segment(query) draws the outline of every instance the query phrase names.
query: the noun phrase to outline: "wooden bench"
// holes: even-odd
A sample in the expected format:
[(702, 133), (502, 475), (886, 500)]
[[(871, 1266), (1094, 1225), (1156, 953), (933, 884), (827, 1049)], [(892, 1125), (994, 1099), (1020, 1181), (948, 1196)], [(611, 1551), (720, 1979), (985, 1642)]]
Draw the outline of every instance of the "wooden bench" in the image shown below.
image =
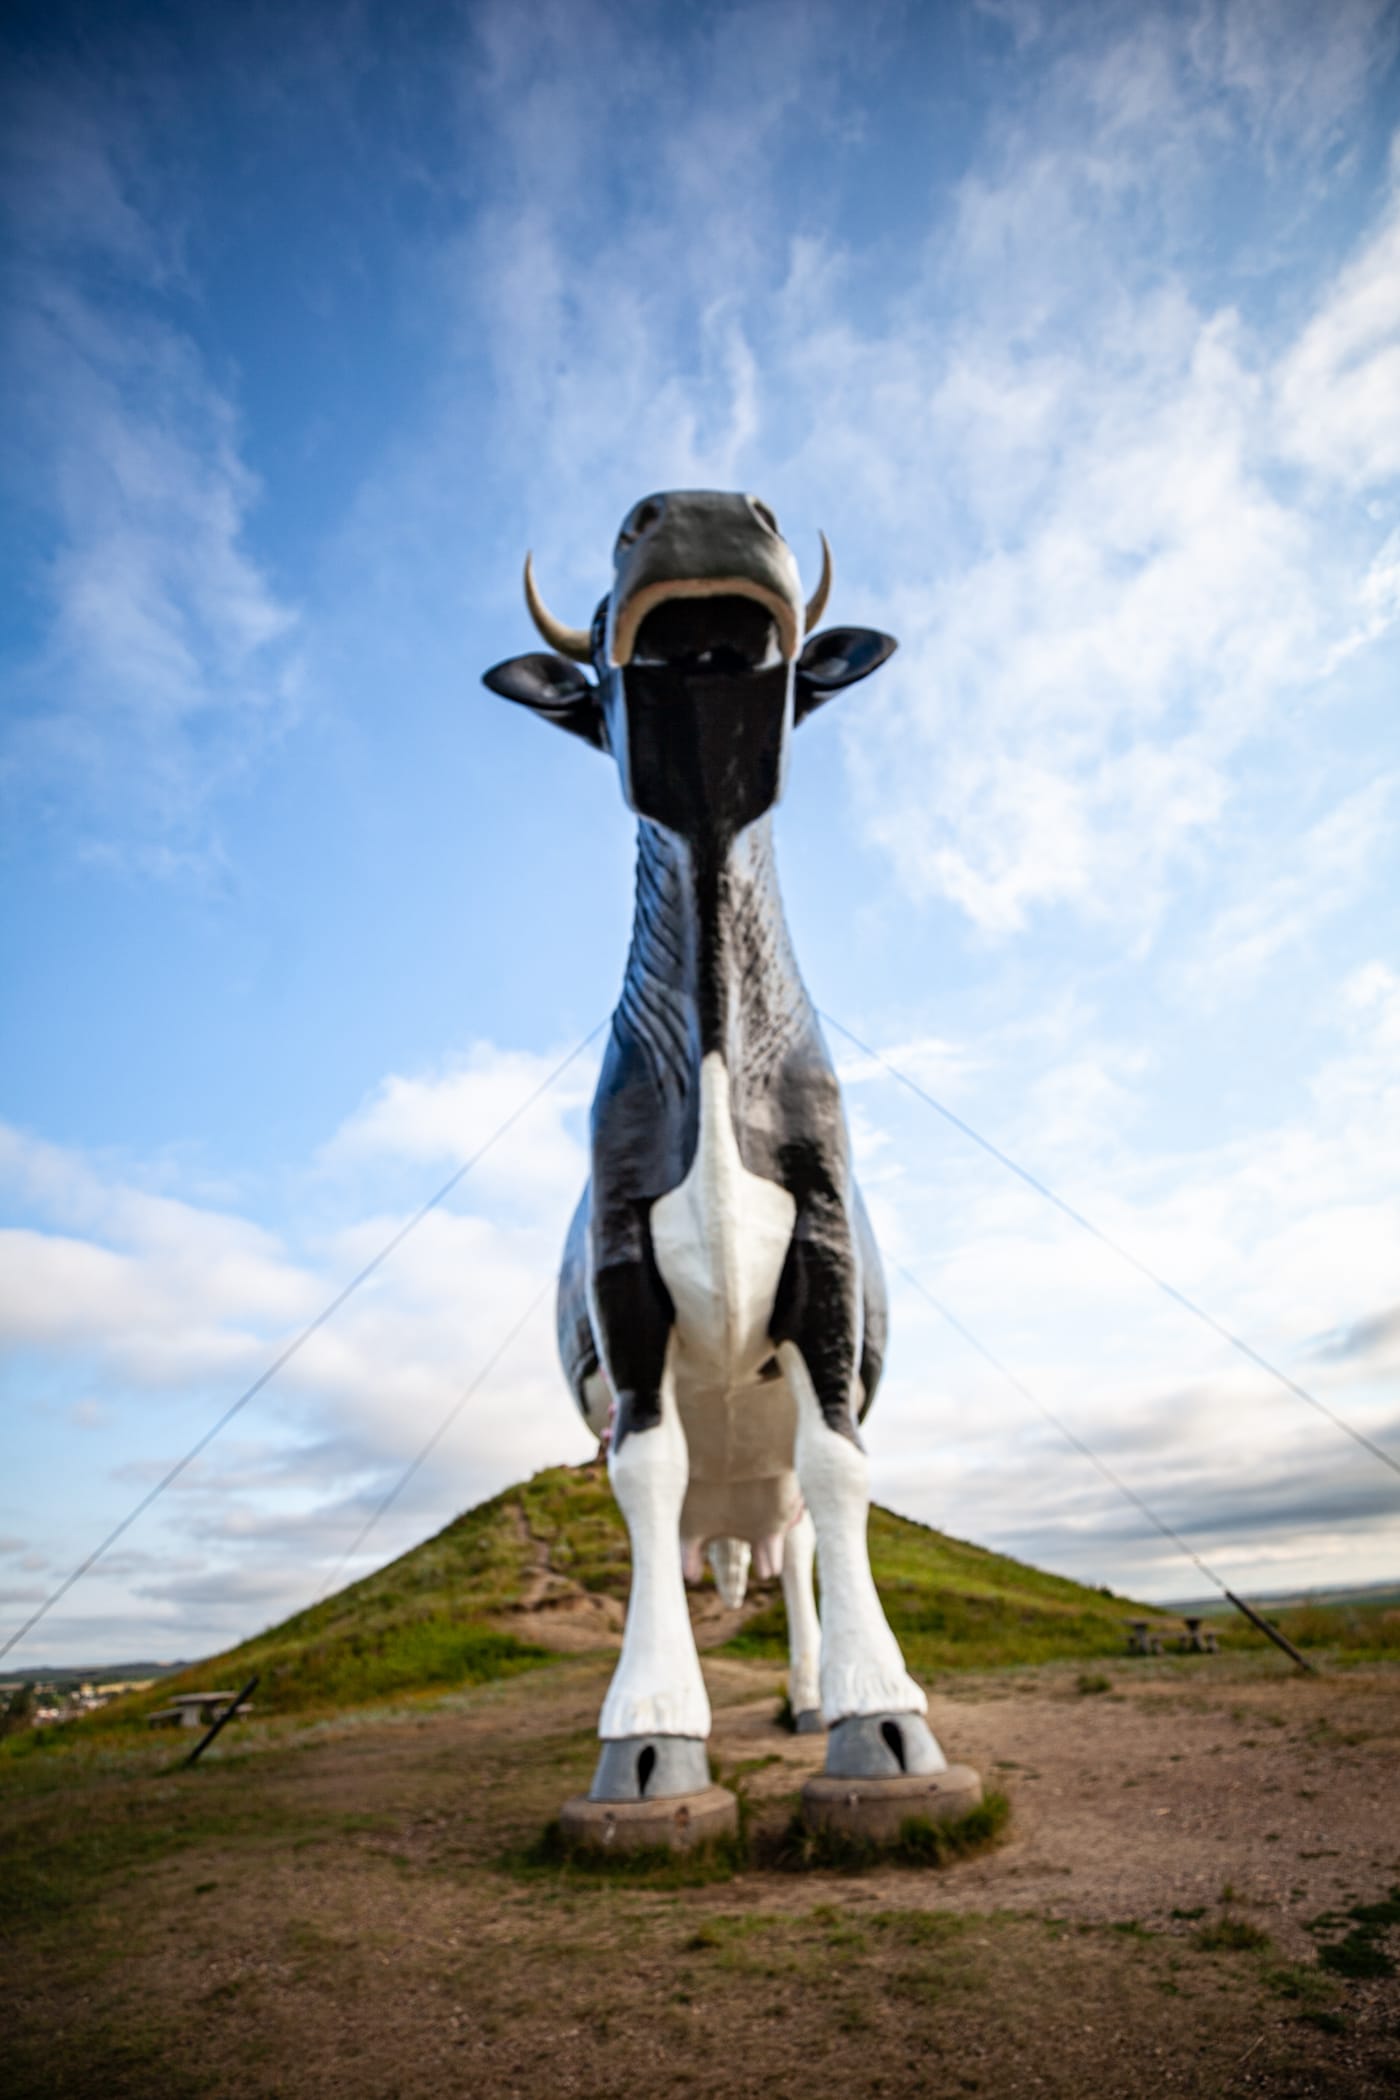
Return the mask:
[(1156, 1655), (1163, 1653), (1163, 1636), (1161, 1628), (1154, 1622), (1147, 1620), (1131, 1620), (1126, 1623), (1129, 1629), (1129, 1651), (1134, 1654)]

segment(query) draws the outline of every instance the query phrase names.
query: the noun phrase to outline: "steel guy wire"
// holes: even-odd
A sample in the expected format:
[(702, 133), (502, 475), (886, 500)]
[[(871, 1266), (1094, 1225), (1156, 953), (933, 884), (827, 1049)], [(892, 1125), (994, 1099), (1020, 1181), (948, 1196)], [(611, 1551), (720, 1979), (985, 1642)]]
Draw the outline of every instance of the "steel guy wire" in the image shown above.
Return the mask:
[(171, 1466), (91, 1553), (87, 1555), (0, 1648), (0, 1660), (24, 1639), (68, 1592), (215, 1439), (227, 1425), (274, 1378), (435, 1209), (439, 1207), (495, 1145), (534, 1106), (609, 1024), (606, 1018), (594, 1026), (476, 1150), (411, 1217), (243, 1391), (175, 1464)]
[(469, 1400), (475, 1395), (518, 1337), (528, 1325), (555, 1285), (552, 1277), (541, 1287), (501, 1341), (475, 1374), (370, 1517), (330, 1574), (325, 1577), (312, 1600), (312, 1606), (321, 1601), (360, 1550), (369, 1536), (453, 1424)]
[(819, 1009), (820, 1017), (966, 1137), (1154, 1285), (1157, 1289), (1224, 1340), (1230, 1347), (1308, 1405), (1393, 1472), (1400, 1476), (1400, 1461), (1393, 1456), (1163, 1276), (987, 1138), (829, 1013)]
[(960, 1336), (977, 1353), (1109, 1481), (1113, 1487), (1142, 1513), (1157, 1531), (1189, 1559), (1211, 1583), (1228, 1595), (1227, 1586), (1180, 1534), (1164, 1521), (1083, 1439), (1065, 1423), (910, 1270), (900, 1261), (889, 1264)]
[(1191, 1561), (1237, 1610), (1306, 1672), (1316, 1675), (1316, 1665), (1300, 1652), (1282, 1631), (1226, 1584), (1191, 1546), (1073, 1430), (1059, 1417), (1006, 1365), (905, 1265), (896, 1261), (891, 1265), (978, 1354), (984, 1359), (1124, 1496), (1182, 1555)]

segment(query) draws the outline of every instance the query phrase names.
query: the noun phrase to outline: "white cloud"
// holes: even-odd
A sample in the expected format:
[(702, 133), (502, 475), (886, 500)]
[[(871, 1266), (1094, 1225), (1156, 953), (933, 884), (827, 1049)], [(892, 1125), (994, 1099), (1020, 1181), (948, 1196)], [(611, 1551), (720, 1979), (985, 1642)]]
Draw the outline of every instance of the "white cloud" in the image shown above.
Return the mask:
[[(560, 1061), (560, 1053), (502, 1052), (489, 1044), (477, 1044), (459, 1061), (435, 1074), (390, 1075), (332, 1137), (322, 1157), (331, 1169), (380, 1162), (451, 1164), (474, 1156), (535, 1091)], [(499, 1153), (494, 1148), (474, 1171), (477, 1186), (527, 1205), (574, 1201), (588, 1174), (586, 1151), (566, 1123), (591, 1097), (595, 1059), (583, 1057), (551, 1088)]]
[[(916, 899), (950, 898), (981, 932), (1004, 939), (1054, 910), (1144, 950), (1177, 893), (1219, 844), (1256, 741), (1334, 700), (1327, 681), (1383, 632), (1394, 608), (1384, 520), (1330, 513), (1297, 487), (1296, 462), (1327, 469), (1333, 498), (1392, 471), (1393, 224), (1385, 215), (1338, 273), (1313, 261), (1310, 302), (1286, 339), (1254, 317), (1252, 276), (1206, 253), (1202, 216), (1234, 169), (1287, 150), (1291, 198), (1316, 194), (1345, 123), (1395, 39), (1385, 8), (1356, 3), (1325, 19), (1295, 8), (1281, 38), (1258, 8), (1238, 0), (1184, 15), (1091, 9), (1017, 18), (1037, 93), (1007, 93), (949, 203), (931, 190), (925, 237), (890, 261), (782, 219), (781, 174), (796, 124), (840, 131), (825, 95), (832, 25), (765, 9), (746, 19), (745, 45), (783, 50), (781, 73), (750, 65), (736, 99), (714, 92), (729, 46), (718, 30), (681, 91), (653, 46), (635, 61), (604, 10), (586, 67), (552, 15), (537, 36), (492, 10), (482, 20), (492, 69), (467, 90), (511, 171), (497, 203), (450, 258), (466, 337), (489, 342), (500, 398), (489, 442), (509, 469), (554, 595), (572, 620), (588, 616), (616, 517), (642, 487), (707, 483), (761, 487), (803, 531), (831, 517), (882, 555), (878, 571), (854, 575), (865, 613), (901, 636), (901, 655), (844, 719), (860, 822)], [(587, 153), (594, 63), (615, 80), (614, 117), (649, 176), (645, 203), (615, 213)], [(1256, 263), (1302, 274), (1295, 228)]]
[(1258, 977), (1282, 957), (1313, 943), (1321, 930), (1365, 890), (1379, 851), (1389, 838), (1398, 776), (1388, 773), (1346, 797), (1298, 838), (1281, 864), (1275, 841), (1249, 857), (1244, 875), (1233, 883), (1237, 893), (1203, 930), (1197, 953), (1182, 974), (1182, 990), (1189, 999), (1211, 1003), (1246, 998)]
[(1320, 476), (1356, 490), (1370, 489), (1400, 476), (1400, 145), (1396, 144), (1390, 202), (1379, 226), (1355, 258), (1345, 266), (1279, 366), (1276, 376), (1278, 443), (1283, 456), (1301, 462)]
[[(880, 1133), (877, 1222), (890, 1263), (902, 1262), (1230, 1578), (1259, 1587), (1280, 1570), (1293, 1581), (1376, 1579), (1393, 1572), (1400, 1536), (1394, 1487), (1376, 1463), (1024, 1186), (922, 1114), (914, 1121), (875, 1073), (847, 1075), (861, 1122)], [(1400, 1402), (1394, 1377), (1400, 1233), (1393, 1192), (1400, 1173), (1400, 976), (1377, 962), (1352, 973), (1333, 991), (1333, 1040), (1293, 1112), (1190, 1150), (1155, 1147), (1133, 1099), (1147, 1066), (1090, 1038), (1025, 1095), (1006, 1094), (1011, 1064), (994, 1038), (979, 1045), (984, 1082), (959, 1109), (1112, 1236), (1384, 1446), (1400, 1454)], [(1192, 1586), (1079, 1458), (1067, 1452), (1010, 1388), (943, 1326), (895, 1272), (891, 1374), (867, 1433), (879, 1490), (911, 1513), (1081, 1574), (1179, 1596)]]
[(231, 1373), (257, 1353), (261, 1335), (302, 1320), (315, 1308), (315, 1280), (290, 1259), (275, 1235), (247, 1219), (161, 1194), (106, 1174), (81, 1156), (0, 1125), (0, 1186), (39, 1223), (0, 1232), (0, 1336), (12, 1346), (44, 1346), (67, 1356), (96, 1351), (117, 1375), (144, 1385), (172, 1386)]
[[(852, 1059), (843, 1071), (880, 1238), (1207, 1553), (1238, 1582), (1382, 1573), (1398, 1542), (1393, 1507), (1327, 1429), (1012, 1180), (910, 1103), (911, 1123), (874, 1060)], [(458, 1207), (435, 1212), (161, 1503), (138, 1561), (94, 1577), (98, 1600), (146, 1627), (139, 1648), (207, 1647), (300, 1604), (554, 1270), (580, 1167), (575, 1101), (505, 1139), (495, 1188), (465, 1184)], [(1140, 1051), (1093, 1040), (1091, 1015), (1050, 1014), (1047, 1033), (1063, 1053), (990, 1133), (1053, 1179), (1107, 1229), (1383, 1438), (1400, 1430), (1383, 1366), (1393, 1359), (1400, 1242), (1392, 1195), (1400, 1167), (1400, 976), (1377, 962), (1350, 974), (1335, 997), (1336, 1042), (1311, 1079), (1310, 1111), (1190, 1154), (1129, 1143), (1146, 1066)], [(363, 1200), (377, 1173), (397, 1182), (477, 1141), (487, 1114), (518, 1103), (547, 1061), (479, 1044), (461, 1069), (385, 1085), (330, 1143), (365, 1181), (353, 1223), (294, 1245), (235, 1214), (146, 1189), (77, 1155), (8, 1134), (0, 1156), (8, 1189), (51, 1222), (10, 1236), (0, 1333), (17, 1362), (73, 1363), (112, 1410), (101, 1429), (124, 1506), (347, 1277), (380, 1250), (408, 1212)], [(1191, 1584), (1016, 1398), (896, 1279), (892, 1375), (868, 1430), (877, 1492), (913, 1514), (1090, 1576), (1175, 1595)], [(513, 1477), (590, 1449), (559, 1374), (546, 1304), (366, 1550), (372, 1563)], [(936, 1037), (904, 1046), (923, 1080), (978, 1120), (1020, 1064), (1027, 1017), (1002, 1034), (954, 1046)], [(96, 1636), (92, 1606), (35, 1638), (34, 1655)], [(319, 1210), (331, 1185), (322, 1159), (302, 1185)], [(169, 1410), (180, 1385), (200, 1395), (176, 1417)]]
[[(573, 1119), (591, 1090), (586, 1062), (520, 1119), (449, 1207), (434, 1211), (162, 1501), (148, 1536), (166, 1543), (140, 1565), (165, 1572), (132, 1595), (167, 1600), (182, 1647), (247, 1632), (247, 1611), (272, 1598), (283, 1612), (304, 1604), (318, 1564), (346, 1548), (399, 1473), (457, 1401), (544, 1285), (545, 1300), (365, 1553), (370, 1564), (513, 1478), (593, 1450), (560, 1373), (553, 1338), (553, 1285), (566, 1224), (588, 1171)], [(111, 1474), (99, 1534), (354, 1275), (383, 1250), (439, 1176), (424, 1174), (475, 1149), (559, 1062), (479, 1043), (451, 1074), (388, 1080), (299, 1177), (306, 1217), (298, 1233), (275, 1234), (239, 1214), (143, 1187), (141, 1177), (0, 1127), (0, 1196), (24, 1207), (32, 1222), (0, 1233), (0, 1359), (9, 1361), (28, 1440), (43, 1444), (56, 1393), (80, 1375)], [(188, 1578), (168, 1581), (170, 1553), (183, 1554), (222, 1609), (176, 1609)], [(63, 1528), (89, 1507), (98, 1483), (85, 1481), (56, 1514)], [(32, 1636), (31, 1654), (52, 1654), (71, 1637), (67, 1623)], [(92, 1580), (106, 1598), (122, 1593), (121, 1565), (109, 1560)], [(310, 1216), (352, 1204), (351, 1221), (323, 1232)], [(53, 1558), (77, 1560), (92, 1540), (79, 1536)], [(269, 1526), (285, 1548), (268, 1562)]]
[[(145, 1190), (77, 1154), (0, 1127), (0, 1186), (46, 1223), (1, 1232), (0, 1338), (12, 1349), (39, 1346), (79, 1357), (97, 1353), (116, 1376), (146, 1389), (231, 1378), (240, 1368), (253, 1370), (387, 1244), (428, 1193), (422, 1168), (462, 1162), (505, 1123), (560, 1060), (478, 1044), (451, 1076), (391, 1077), (323, 1148), (320, 1173), (304, 1185), (326, 1204), (325, 1162), (343, 1170), (331, 1189), (335, 1203), (357, 1202), (357, 1220), (325, 1234), (304, 1229), (302, 1252), (244, 1216)], [(531, 1278), (552, 1273), (569, 1215), (587, 1177), (586, 1152), (568, 1124), (591, 1094), (590, 1064), (582, 1061), (510, 1129), (454, 1197), (454, 1206), (428, 1214), (403, 1250), (300, 1355), (286, 1377), (321, 1403), (356, 1412), (361, 1434), (397, 1442), (403, 1416), (449, 1396), (480, 1335), (489, 1336), (507, 1308), (528, 1301)], [(413, 1191), (405, 1208), (384, 1209), (381, 1194), (390, 1185)]]
[[(1386, 547), (1366, 552), (1349, 576), (1327, 519), (1281, 492), (1270, 442), (1270, 357), (1233, 313), (1197, 313), (1178, 292), (1103, 315), (1104, 326), (1021, 357), (1007, 392), (971, 383), (969, 372), (1005, 365), (1005, 351), (992, 339), (966, 341), (931, 400), (946, 474), (967, 491), (990, 545), (983, 555), (945, 562), (932, 587), (891, 592), (890, 621), (904, 639), (881, 700), (848, 725), (848, 751), (865, 824), (916, 896), (948, 895), (987, 933), (1013, 933), (1050, 905), (1150, 932), (1181, 876), (1219, 834), (1242, 755), (1283, 709), (1316, 706), (1342, 649), (1379, 636), (1393, 611)], [(1370, 440), (1372, 465), (1382, 467), (1383, 417)]]
[(1320, 152), (1345, 134), (1345, 126), (1369, 85), (1394, 57), (1398, 30), (1394, 10), (1385, 0), (1336, 0), (1324, 10), (1298, 0), (1210, 0), (1199, 9), (1191, 31), (1191, 51), (1204, 79), (1242, 101), (1251, 129), (1273, 150)]

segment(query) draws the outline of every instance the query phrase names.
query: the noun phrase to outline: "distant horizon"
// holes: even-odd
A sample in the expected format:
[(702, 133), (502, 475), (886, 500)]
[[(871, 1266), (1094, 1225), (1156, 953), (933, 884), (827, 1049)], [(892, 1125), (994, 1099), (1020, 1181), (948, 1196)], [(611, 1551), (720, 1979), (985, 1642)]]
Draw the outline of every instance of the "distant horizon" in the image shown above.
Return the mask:
[[(28, 1664), (23, 1671), (10, 1671), (0, 1665), (0, 1685), (49, 1676), (80, 1676), (151, 1669), (163, 1673), (175, 1673), (217, 1660), (222, 1649), (212, 1653), (164, 1660), (153, 1658), (55, 1664)], [(1271, 1592), (1259, 1591), (1247, 1595), (1246, 1601), (1258, 1607), (1277, 1607), (1296, 1602), (1329, 1603), (1371, 1597), (1400, 1596), (1400, 1571), (1394, 1577), (1360, 1584), (1323, 1586), (1308, 1590), (1285, 1589)], [(1164, 1613), (1184, 1614), (1202, 1610), (1231, 1612), (1234, 1608), (1219, 1592), (1204, 1592), (1194, 1596), (1153, 1599), (1123, 1595), (1123, 1603), (1142, 1603)], [(432, 1530), (421, 1539), (399, 1550), (391, 1559), (403, 1558), (438, 1534)], [(263, 1627), (248, 1629), (238, 1637), (240, 1641), (274, 1631), (280, 1620)], [(1067, 1578), (1103, 1592), (1104, 1586), (1074, 1576)], [(1036, 1567), (1036, 1573), (1055, 1575), (1061, 1572), (1050, 1567)], [(366, 1579), (365, 1574), (348, 1579), (346, 1590)], [(320, 1602), (329, 1603), (342, 1592), (334, 1591)], [(976, 1540), (960, 1540), (962, 1544), (977, 1546)], [(1120, 1592), (1112, 1587), (1112, 1595), (1119, 1598)], [(366, 1573), (382, 1572), (378, 1566)], [(713, 1582), (708, 1572), (704, 1582)]]

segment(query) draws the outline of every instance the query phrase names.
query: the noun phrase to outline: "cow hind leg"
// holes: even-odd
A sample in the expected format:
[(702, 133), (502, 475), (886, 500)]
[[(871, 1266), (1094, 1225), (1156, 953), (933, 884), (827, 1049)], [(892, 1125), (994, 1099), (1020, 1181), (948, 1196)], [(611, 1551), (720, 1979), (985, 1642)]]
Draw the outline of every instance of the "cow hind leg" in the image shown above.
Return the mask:
[[(631, 1547), (631, 1585), (622, 1651), (599, 1721), (603, 1747), (592, 1790), (594, 1799), (658, 1798), (698, 1791), (710, 1784), (705, 1742), (710, 1730), (710, 1710), (691, 1627), (682, 1571), (680, 1519), (688, 1477), (688, 1454), (668, 1355), (657, 1400), (643, 1410), (629, 1404), (634, 1396), (623, 1392), (608, 1466), (614, 1493), (627, 1523)], [(650, 1426), (630, 1426), (639, 1417)]]
[(814, 1587), (815, 1531), (810, 1513), (804, 1509), (784, 1540), (782, 1580), (789, 1639), (788, 1699), (797, 1733), (817, 1733), (823, 1728), (819, 1676), (821, 1630), (816, 1608)]
[(947, 1761), (924, 1719), (927, 1698), (908, 1672), (881, 1605), (869, 1565), (867, 1537), (869, 1502), (867, 1459), (856, 1439), (848, 1400), (823, 1405), (800, 1347), (785, 1341), (779, 1352), (797, 1406), (796, 1465), (801, 1493), (813, 1520), (822, 1590), (820, 1686), (823, 1714), (831, 1730), (826, 1769), (833, 1776), (876, 1777), (943, 1770)]

